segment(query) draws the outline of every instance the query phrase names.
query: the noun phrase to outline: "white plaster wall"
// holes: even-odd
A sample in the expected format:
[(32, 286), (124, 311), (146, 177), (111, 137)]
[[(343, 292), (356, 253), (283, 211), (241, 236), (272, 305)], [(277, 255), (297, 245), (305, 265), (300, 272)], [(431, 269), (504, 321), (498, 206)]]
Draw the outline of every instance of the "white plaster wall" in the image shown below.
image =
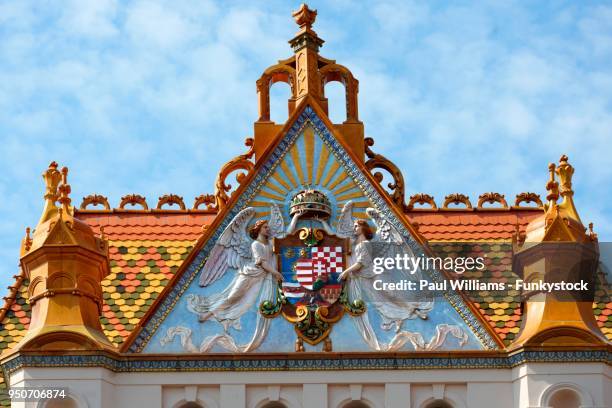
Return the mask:
[[(328, 402), (327, 407), (332, 408), (341, 408), (348, 403), (352, 401), (361, 401), (372, 407), (384, 407), (385, 399), (385, 384), (364, 384), (354, 383), (352, 384), (334, 384), (328, 386)], [(371, 377), (375, 378), (377, 373), (373, 372)]]
[[(427, 402), (437, 399), (446, 399), (456, 408), (490, 408), (492, 404), (496, 408), (540, 408), (543, 396), (548, 388), (557, 384), (572, 383), (588, 396), (588, 407), (607, 408), (612, 407), (612, 368), (602, 363), (539, 363), (525, 365), (512, 369), (451, 369), (402, 371), (396, 370), (347, 371), (188, 372), (170, 372), (114, 373), (102, 368), (72, 368), (68, 369), (30, 368), (16, 371), (10, 378), (11, 386), (44, 387), (69, 387), (69, 392), (77, 396), (82, 406), (89, 408), (177, 408), (184, 402), (195, 401), (207, 408), (261, 408), (268, 401), (280, 401), (290, 408), (340, 408), (349, 401), (360, 400), (374, 408), (423, 408)], [(29, 407), (22, 403), (12, 405), (18, 408)]]
[(289, 408), (298, 408), (302, 407), (302, 397), (303, 387), (294, 385), (271, 384), (267, 385), (249, 386), (246, 391), (247, 393), (246, 404), (247, 408), (260, 408), (269, 402), (280, 402), (284, 404)]
[(559, 363), (529, 363), (513, 369), (513, 394), (520, 408), (546, 408), (546, 403), (543, 399), (547, 390), (551, 387), (564, 384), (576, 389), (582, 397), (582, 408), (607, 408), (612, 407), (612, 367), (598, 363), (573, 363), (569, 364)]
[(467, 382), (466, 403), (466, 407), (479, 407), (492, 406), (491, 402), (495, 401), (494, 408), (512, 408), (519, 405), (514, 404), (513, 389), (507, 383), (501, 382)]
[[(450, 403), (455, 408), (466, 408), (466, 394), (467, 386), (465, 383), (461, 384), (449, 384), (441, 382), (431, 384), (417, 384), (411, 386), (411, 407), (416, 408), (423, 408), (427, 406), (427, 404), (435, 400), (444, 400)], [(470, 407), (475, 406), (479, 406), (477, 405), (470, 405)]]

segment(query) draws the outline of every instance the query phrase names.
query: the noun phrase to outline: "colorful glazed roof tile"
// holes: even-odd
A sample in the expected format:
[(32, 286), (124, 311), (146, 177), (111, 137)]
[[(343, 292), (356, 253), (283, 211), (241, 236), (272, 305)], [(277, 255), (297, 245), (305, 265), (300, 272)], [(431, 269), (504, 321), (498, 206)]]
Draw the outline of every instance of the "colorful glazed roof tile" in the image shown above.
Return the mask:
[(207, 214), (168, 213), (107, 215), (89, 214), (83, 213), (78, 216), (95, 230), (99, 230), (102, 226), (109, 242), (110, 274), (102, 281), (104, 302), (101, 322), (107, 336), (115, 345), (120, 346), (172, 277), (187, 256), (197, 238), (201, 235), (203, 226), (208, 225), (215, 215)]
[[(202, 233), (203, 226), (211, 224), (215, 213), (181, 211), (115, 212), (79, 211), (77, 217), (86, 222), (97, 232), (102, 226), (110, 245), (109, 251), (111, 272), (102, 283), (104, 296), (102, 324), (108, 338), (117, 346), (121, 345), (173, 276), (190, 251), (194, 243)], [(522, 232), (530, 221), (542, 212), (532, 210), (482, 211), (424, 211), (414, 210), (406, 213), (410, 221), (418, 225), (418, 230), (428, 241), (433, 251), (440, 256), (475, 256), (487, 254), (487, 272), (470, 271), (466, 276), (484, 281), (513, 282), (518, 278), (512, 270), (512, 237), (518, 224)], [(518, 292), (500, 293), (479, 292), (470, 294), (470, 299), (507, 346), (519, 331), (521, 320), (520, 298)], [(30, 310), (27, 300), (27, 280), (19, 273), (5, 300), (5, 308), (0, 315), (0, 350), (11, 348), (21, 340), (28, 329)], [(593, 310), (599, 325), (606, 336), (612, 341), (612, 307), (605, 275), (601, 272)]]
[[(169, 212), (165, 213), (110, 213), (106, 214), (81, 212), (76, 214), (78, 218), (88, 223), (97, 232), (102, 226), (109, 243), (110, 266), (111, 272), (102, 282), (104, 297), (103, 313), (101, 320), (106, 335), (116, 346), (120, 346), (172, 277), (191, 249), (195, 241), (202, 234), (202, 227), (209, 224), (214, 217), (214, 214)], [(0, 349), (11, 348), (22, 339), (29, 325), (30, 308), (27, 302), (27, 288), (28, 282), (20, 275), (6, 300), (8, 307), (0, 323)]]
[[(97, 232), (102, 226), (109, 243), (110, 273), (103, 282), (104, 303), (101, 321), (107, 337), (119, 348), (186, 258), (205, 226), (210, 225), (216, 215), (212, 212), (172, 211), (147, 211), (123, 212), (77, 211), (76, 216), (87, 223)], [(470, 271), (465, 276), (485, 281), (514, 282), (518, 277), (512, 270), (512, 237), (518, 225), (522, 232), (531, 220), (540, 215), (541, 210), (510, 210), (504, 211), (433, 211), (413, 210), (406, 213), (410, 221), (418, 226), (419, 233), (423, 235), (436, 255), (443, 257), (488, 255), (486, 272)], [(519, 331), (521, 320), (520, 296), (518, 292), (495, 293), (483, 291), (470, 294), (469, 298), (505, 345), (509, 345)], [(19, 272), (5, 299), (5, 305), (0, 311), (0, 351), (13, 347), (24, 337), (30, 322), (30, 307), (27, 301), (27, 279)], [(612, 305), (609, 287), (604, 273), (600, 272), (593, 310), (602, 332), (612, 341)], [(0, 395), (4, 395), (5, 383), (0, 375)], [(8, 400), (0, 398), (0, 405), (9, 406)]]

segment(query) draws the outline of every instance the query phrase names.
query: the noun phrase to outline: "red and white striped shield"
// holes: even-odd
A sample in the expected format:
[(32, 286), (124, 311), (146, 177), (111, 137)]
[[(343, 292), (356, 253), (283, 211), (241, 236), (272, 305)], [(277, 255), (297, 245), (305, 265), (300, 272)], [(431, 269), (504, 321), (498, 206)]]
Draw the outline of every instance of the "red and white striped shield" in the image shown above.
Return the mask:
[(343, 247), (339, 246), (322, 246), (320, 247), (312, 247), (302, 253), (301, 257), (290, 261), (291, 273), (285, 275), (286, 277), (282, 284), (283, 293), (293, 304), (302, 302), (329, 305), (335, 302), (341, 293), (342, 286), (337, 277), (344, 269)]
[(297, 279), (301, 286), (309, 290), (313, 290), (313, 284), (318, 279), (327, 280), (329, 273), (327, 260), (323, 259), (307, 259), (303, 258), (296, 261), (295, 268)]

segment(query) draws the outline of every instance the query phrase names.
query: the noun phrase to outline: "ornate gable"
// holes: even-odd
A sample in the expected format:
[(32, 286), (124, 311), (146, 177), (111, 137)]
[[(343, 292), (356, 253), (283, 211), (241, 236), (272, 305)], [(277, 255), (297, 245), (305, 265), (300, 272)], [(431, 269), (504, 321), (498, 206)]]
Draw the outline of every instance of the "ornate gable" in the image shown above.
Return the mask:
[[(409, 250), (418, 257), (425, 254), (422, 239), (368, 171), (333, 133), (332, 126), (317, 105), (307, 100), (296, 110), (283, 135), (257, 164), (207, 232), (192, 257), (165, 292), (129, 342), (131, 352), (151, 352), (236, 351), (235, 345), (246, 342), (258, 319), (259, 303), (255, 303), (235, 327), (226, 328), (213, 319), (201, 323), (188, 302), (195, 296), (210, 296), (221, 291), (232, 283), (237, 270), (233, 268), (213, 286), (201, 288), (198, 284), (198, 278), (225, 229), (242, 210), (251, 207), (255, 210), (253, 220), (270, 218), (271, 206), (275, 204), (283, 214), (285, 226), (289, 224), (291, 199), (304, 188), (320, 191), (328, 198), (331, 205), (330, 224), (337, 222), (342, 207), (350, 200), (354, 204), (352, 216), (359, 219), (369, 220), (365, 208), (371, 207), (379, 211), (400, 231)], [(419, 347), (408, 341), (404, 343), (404, 349), (408, 350), (427, 346), (440, 330), (450, 333), (449, 326), (457, 327), (454, 338), (449, 337), (447, 345), (441, 344), (437, 348), (466, 349), (494, 348), (498, 346), (492, 336), (460, 294), (449, 291), (444, 298), (436, 299), (434, 309), (427, 319), (405, 320), (406, 332), (424, 339)], [(335, 351), (371, 351), (367, 344), (360, 340), (360, 335), (349, 316), (338, 322), (331, 335)], [(293, 341), (289, 340), (279, 343), (278, 339), (293, 335), (291, 325), (281, 319), (271, 321), (269, 337), (255, 352), (293, 351)], [(228, 349), (222, 344), (211, 344), (214, 338), (227, 334), (232, 338), (232, 344)], [(424, 270), (428, 280), (441, 281), (443, 276), (436, 269)], [(377, 328), (381, 343), (391, 342), (395, 335)], [(371, 320), (381, 324), (380, 317), (372, 307), (368, 312)]]

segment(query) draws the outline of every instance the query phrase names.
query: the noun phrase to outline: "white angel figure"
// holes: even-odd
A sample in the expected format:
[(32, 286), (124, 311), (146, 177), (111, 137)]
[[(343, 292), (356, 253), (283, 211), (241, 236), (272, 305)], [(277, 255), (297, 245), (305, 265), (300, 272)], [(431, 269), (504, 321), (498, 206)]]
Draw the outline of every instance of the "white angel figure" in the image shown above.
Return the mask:
[[(223, 337), (223, 344), (234, 343), (227, 331), (231, 328), (241, 330), (240, 319), (257, 301), (257, 305), (264, 301), (274, 301), (277, 282), (283, 279), (277, 269), (270, 238), (284, 236), (284, 222), (280, 208), (272, 203), (270, 220), (259, 220), (247, 230), (247, 226), (256, 211), (249, 206), (237, 214), (224, 231), (213, 248), (200, 276), (199, 283), (203, 287), (208, 286), (222, 277), (228, 269), (235, 269), (237, 273), (231, 282), (220, 292), (208, 296), (188, 295), (188, 310), (197, 314), (200, 322), (213, 318), (223, 325), (225, 334), (214, 338)], [(255, 331), (250, 342), (242, 346), (235, 346), (233, 351), (248, 351), (256, 349), (264, 339), (268, 330), (270, 319), (262, 318), (258, 312)], [(294, 215), (286, 233), (291, 233), (295, 228), (300, 213)]]
[[(367, 208), (366, 212), (377, 228), (376, 234), (365, 220), (354, 220), (352, 216), (352, 202), (348, 201), (342, 209), (337, 226), (336, 235), (350, 237), (352, 251), (349, 263), (349, 267), (340, 274), (339, 279), (347, 281), (348, 295), (351, 300), (361, 299), (374, 308), (380, 315), (382, 319), (381, 326), (383, 330), (389, 330), (395, 326), (395, 334), (400, 333), (404, 321), (418, 317), (424, 319), (433, 308), (434, 304), (433, 299), (423, 297), (421, 293), (418, 299), (412, 299), (411, 293), (403, 291), (399, 292), (378, 290), (374, 289), (374, 280), (379, 279), (398, 282), (402, 280), (418, 282), (421, 277), (420, 271), (414, 272), (402, 269), (384, 272), (388, 275), (376, 274), (373, 269), (373, 259), (377, 257), (392, 258), (406, 254), (413, 256), (411, 249), (404, 241), (399, 231), (377, 210), (373, 208)], [(369, 347), (375, 350), (385, 349), (389, 346), (379, 344), (373, 328), (369, 321), (368, 314), (364, 313), (360, 316), (353, 317), (359, 331)], [(331, 230), (326, 223), (322, 222), (325, 229)]]

